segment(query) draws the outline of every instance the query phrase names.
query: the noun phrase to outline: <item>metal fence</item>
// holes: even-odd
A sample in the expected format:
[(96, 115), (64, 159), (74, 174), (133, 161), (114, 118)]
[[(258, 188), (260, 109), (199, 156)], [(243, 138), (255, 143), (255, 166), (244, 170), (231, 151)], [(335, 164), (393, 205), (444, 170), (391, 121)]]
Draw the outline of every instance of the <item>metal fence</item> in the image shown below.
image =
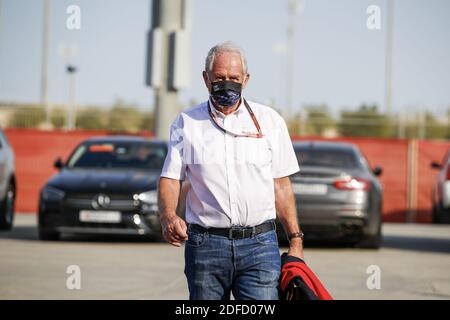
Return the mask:
[(70, 119), (70, 114), (66, 108), (60, 107), (52, 108), (48, 118), (43, 108), (32, 106), (10, 106), (8, 107), (0, 107), (0, 125), (4, 128), (27, 128), (50, 129), (63, 129), (70, 130), (77, 129), (118, 131), (125, 132), (151, 131), (153, 127), (153, 113), (135, 108), (123, 107), (110, 108), (110, 109), (94, 107), (95, 108), (79, 108), (75, 113), (74, 119)]
[[(316, 112), (303, 111), (300, 115), (286, 119), (291, 135), (306, 136), (321, 136), (329, 138), (340, 137), (372, 137), (410, 139), (450, 139), (450, 117), (435, 117), (431, 114), (426, 112), (390, 115), (379, 114), (362, 116), (356, 114), (342, 112), (339, 116), (322, 115), (318, 117)], [(128, 106), (118, 106), (111, 108), (87, 107), (77, 108), (74, 129), (86, 129), (131, 132), (144, 131), (152, 131), (154, 124), (153, 112)], [(52, 107), (48, 122), (44, 109), (36, 106), (0, 106), (0, 125), (5, 128), (70, 129), (68, 111), (63, 107)]]
[(387, 138), (410, 139), (450, 139), (450, 120), (448, 117), (442, 118), (435, 118), (430, 114), (425, 112), (408, 114), (394, 115), (357, 116), (345, 117), (345, 116), (321, 118), (316, 118), (305, 112), (302, 116), (298, 116), (287, 121), (290, 133), (293, 135), (306, 136), (316, 135), (331, 138), (342, 136), (353, 137), (376, 137)]

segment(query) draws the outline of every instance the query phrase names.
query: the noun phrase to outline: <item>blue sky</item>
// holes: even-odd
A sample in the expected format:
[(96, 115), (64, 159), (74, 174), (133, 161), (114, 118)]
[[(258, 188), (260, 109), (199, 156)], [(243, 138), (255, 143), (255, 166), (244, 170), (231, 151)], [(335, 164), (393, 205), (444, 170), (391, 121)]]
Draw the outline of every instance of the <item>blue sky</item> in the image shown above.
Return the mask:
[[(66, 103), (68, 82), (64, 69), (65, 63), (57, 49), (63, 44), (78, 46), (78, 54), (70, 61), (79, 66), (76, 97), (78, 103), (109, 106), (118, 98), (145, 108), (153, 106), (153, 92), (144, 82), (146, 34), (150, 25), (151, 0), (52, 0), (50, 33), (49, 90), (51, 103)], [(296, 20), (296, 42), (294, 110), (309, 104), (326, 104), (334, 111), (356, 107), (363, 103), (384, 105), (385, 0), (304, 0), (304, 11)], [(191, 86), (180, 93), (180, 102), (186, 106), (191, 100), (202, 101), (208, 97), (201, 78), (205, 56), (209, 48), (216, 43), (231, 40), (242, 46), (247, 54), (251, 78), (245, 94), (249, 99), (269, 103), (281, 110), (286, 103), (286, 55), (274, 53), (273, 46), (286, 40), (287, 16), (287, 0), (192, 0), (192, 27)], [(396, 0), (393, 69), (393, 111), (427, 109), (442, 115), (450, 106), (450, 0)], [(0, 101), (39, 102), (42, 17), (43, 0), (0, 0)], [(382, 9), (382, 29), (374, 31), (366, 28), (366, 8), (373, 3)], [(66, 25), (66, 9), (71, 3), (81, 7), (81, 30), (67, 30)]]

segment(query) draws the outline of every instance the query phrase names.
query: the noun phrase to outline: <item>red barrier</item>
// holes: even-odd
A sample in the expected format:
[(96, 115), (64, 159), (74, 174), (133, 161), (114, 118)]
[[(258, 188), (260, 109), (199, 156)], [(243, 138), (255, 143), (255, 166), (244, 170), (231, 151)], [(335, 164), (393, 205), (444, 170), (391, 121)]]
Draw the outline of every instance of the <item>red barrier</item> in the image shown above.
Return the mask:
[(408, 174), (407, 167), (408, 141), (404, 140), (378, 139), (347, 139), (346, 141), (354, 143), (359, 147), (368, 160), (371, 167), (379, 166), (383, 168), (382, 174), (379, 179), (384, 188), (383, 213), (384, 221), (397, 222), (404, 222), (406, 218), (407, 198), (407, 178)]
[[(59, 155), (65, 159), (77, 144), (90, 137), (111, 134), (105, 131), (64, 131), (60, 130), (50, 131), (45, 131), (34, 129), (6, 129), (5, 132), (15, 152), (16, 173), (18, 186), (16, 212), (36, 212), (38, 204), (38, 198), (40, 189), (52, 174), (57, 173), (52, 164)], [(405, 222), (407, 212), (408, 140), (362, 138), (347, 138), (327, 139), (313, 137), (317, 140), (328, 140), (355, 143), (366, 156), (372, 167), (379, 165), (384, 169), (380, 180), (384, 188), (383, 220), (391, 222)], [(418, 192), (416, 216), (418, 222), (431, 222), (431, 217), (431, 188), (437, 173), (430, 170), (430, 161), (435, 160), (440, 161), (450, 146), (450, 142), (420, 141), (418, 145), (418, 180), (417, 184)], [(140, 136), (151, 136), (150, 132), (142, 132)], [(293, 140), (299, 140), (299, 137), (293, 137)]]
[(431, 162), (436, 161), (440, 163), (443, 159), (447, 151), (450, 147), (450, 142), (432, 141), (418, 141), (418, 182), (417, 187), (418, 193), (416, 215), (416, 221), (421, 222), (431, 222), (432, 198), (431, 194), (433, 186), (436, 180), (438, 171), (431, 168)]

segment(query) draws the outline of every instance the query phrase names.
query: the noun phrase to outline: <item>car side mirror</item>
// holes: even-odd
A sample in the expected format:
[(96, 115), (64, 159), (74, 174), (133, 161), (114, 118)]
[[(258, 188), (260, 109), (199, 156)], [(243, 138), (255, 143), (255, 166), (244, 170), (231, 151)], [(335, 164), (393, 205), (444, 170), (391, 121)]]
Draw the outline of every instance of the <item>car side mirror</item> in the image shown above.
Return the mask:
[(382, 174), (383, 170), (380, 166), (376, 166), (373, 170), (374, 175), (376, 176), (380, 176)]
[(431, 164), (431, 168), (436, 169), (441, 169), (442, 167), (443, 166), (439, 163), (435, 161), (434, 160)]
[(62, 160), (59, 156), (54, 162), (54, 167), (58, 169), (59, 171), (64, 165)]

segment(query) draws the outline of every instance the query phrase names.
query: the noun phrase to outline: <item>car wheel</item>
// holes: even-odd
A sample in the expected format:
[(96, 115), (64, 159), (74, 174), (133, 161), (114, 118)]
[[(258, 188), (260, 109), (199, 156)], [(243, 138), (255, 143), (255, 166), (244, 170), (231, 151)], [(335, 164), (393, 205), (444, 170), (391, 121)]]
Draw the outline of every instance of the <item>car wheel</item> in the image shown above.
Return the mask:
[(42, 230), (40, 227), (38, 232), (39, 238), (39, 240), (48, 241), (56, 241), (60, 239), (60, 233), (56, 231), (54, 231)]
[(15, 192), (13, 185), (10, 182), (9, 184), (4, 198), (1, 202), (0, 207), (0, 230), (9, 230), (13, 227), (14, 214)]
[[(39, 240), (50, 241), (55, 241), (60, 239), (60, 233), (56, 230), (54, 226), (50, 226), (46, 221), (47, 215), (43, 212), (39, 210), (37, 217), (38, 227), (38, 236)], [(41, 208), (41, 202), (38, 207)]]
[(442, 223), (442, 219), (440, 215), (440, 212), (437, 206), (435, 205), (433, 206), (432, 215), (432, 220), (433, 224), (438, 224)]
[(378, 229), (376, 234), (374, 235), (363, 235), (363, 238), (357, 243), (357, 247), (361, 248), (370, 249), (379, 249), (381, 245), (382, 240), (381, 223), (379, 223)]

